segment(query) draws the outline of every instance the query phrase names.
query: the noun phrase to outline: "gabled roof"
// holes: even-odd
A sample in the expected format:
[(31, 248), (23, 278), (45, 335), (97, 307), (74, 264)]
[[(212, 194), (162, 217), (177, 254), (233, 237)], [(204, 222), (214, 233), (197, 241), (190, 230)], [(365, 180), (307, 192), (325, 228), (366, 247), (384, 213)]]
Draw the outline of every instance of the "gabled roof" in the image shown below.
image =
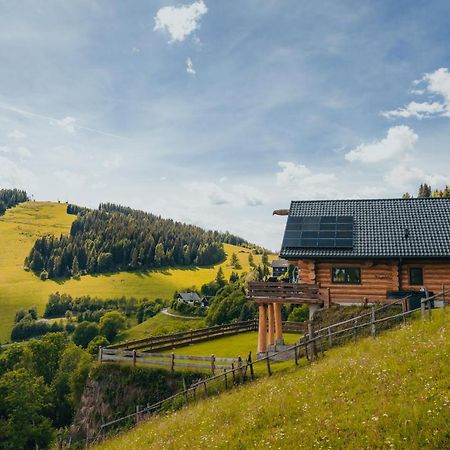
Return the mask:
[(272, 267), (275, 268), (282, 268), (287, 267), (289, 266), (289, 262), (287, 260), (283, 259), (277, 259), (272, 261)]
[[(413, 199), (344, 200), (304, 201), (292, 201), (287, 222), (291, 221), (289, 236), (285, 233), (280, 256), (287, 259), (332, 257), (341, 258), (375, 258), (400, 257), (423, 258), (429, 257), (450, 258), (450, 198), (417, 198)], [(296, 240), (299, 244), (291, 245), (296, 242), (295, 237), (300, 238), (300, 227), (295, 231), (295, 217), (322, 217), (325, 216), (353, 216), (353, 248), (308, 248), (300, 246), (300, 239)]]
[(179, 298), (184, 301), (189, 302), (199, 302), (202, 300), (201, 299), (197, 293), (193, 292), (183, 292), (178, 294), (178, 298)]

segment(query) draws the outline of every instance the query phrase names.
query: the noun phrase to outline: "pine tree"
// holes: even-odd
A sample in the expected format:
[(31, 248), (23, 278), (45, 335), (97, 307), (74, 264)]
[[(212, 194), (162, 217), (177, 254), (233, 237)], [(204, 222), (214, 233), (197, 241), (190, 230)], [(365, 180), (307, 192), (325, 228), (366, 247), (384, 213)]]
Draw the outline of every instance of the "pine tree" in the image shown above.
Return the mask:
[(224, 275), (222, 267), (219, 267), (218, 272), (217, 272), (215, 280), (219, 286), (223, 287), (226, 284)]
[(262, 255), (262, 263), (264, 267), (265, 265), (265, 267), (269, 265), (269, 263), (268, 256), (266, 251), (264, 251)]
[(79, 277), (80, 273), (79, 265), (78, 260), (79, 259), (75, 256), (72, 263), (71, 273), (74, 278)]
[(253, 270), (256, 267), (254, 261), (253, 253), (251, 252), (250, 252), (248, 257), (248, 261), (249, 265)]
[(242, 267), (236, 254), (234, 252), (231, 257), (231, 265), (234, 269), (238, 270), (242, 269)]

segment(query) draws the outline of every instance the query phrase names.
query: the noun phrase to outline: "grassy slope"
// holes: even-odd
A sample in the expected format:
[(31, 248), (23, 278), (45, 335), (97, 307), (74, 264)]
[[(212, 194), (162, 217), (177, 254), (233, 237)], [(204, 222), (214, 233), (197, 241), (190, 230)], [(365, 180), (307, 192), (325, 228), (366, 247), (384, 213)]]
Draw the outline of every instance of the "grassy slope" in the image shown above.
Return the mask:
[[(171, 298), (174, 291), (194, 285), (199, 286), (213, 279), (219, 267), (171, 269), (159, 271), (127, 273), (123, 272), (109, 275), (91, 276), (84, 276), (79, 280), (57, 281), (41, 281), (34, 275), (23, 270), (23, 262), (37, 237), (51, 233), (56, 235), (69, 232), (70, 226), (75, 216), (66, 214), (66, 205), (46, 202), (27, 202), (7, 211), (5, 215), (0, 217), (0, 343), (9, 339), (14, 314), (19, 308), (37, 305), (41, 311), (47, 300), (49, 294), (56, 291), (65, 292), (75, 295), (89, 295), (103, 298), (108, 297), (129, 296), (155, 298)], [(232, 252), (236, 252), (244, 270), (248, 270), (248, 250), (225, 244), (226, 253), (230, 256)], [(226, 277), (230, 274), (232, 269), (227, 261), (222, 264)], [(260, 262), (260, 256), (255, 256), (255, 263)]]
[(375, 340), (370, 338), (328, 352), (325, 359), (305, 368), (283, 372), (207, 401), (202, 401), (170, 415), (156, 418), (145, 424), (99, 446), (102, 450), (153, 448), (177, 449), (212, 448), (236, 449), (247, 448), (275, 448), (279, 449), (306, 448), (359, 449), (364, 448), (439, 449), (448, 448), (450, 441), (450, 312), (434, 314), (433, 322), (416, 321), (402, 329), (388, 332)]

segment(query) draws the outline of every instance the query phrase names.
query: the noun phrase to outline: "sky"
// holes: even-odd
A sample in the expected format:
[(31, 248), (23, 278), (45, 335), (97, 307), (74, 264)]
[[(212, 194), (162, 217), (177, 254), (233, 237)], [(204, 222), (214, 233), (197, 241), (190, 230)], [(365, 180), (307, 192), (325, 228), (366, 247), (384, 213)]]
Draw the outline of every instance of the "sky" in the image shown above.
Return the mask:
[(37, 200), (66, 201), (95, 208), (101, 202), (115, 202), (211, 229), (227, 230), (273, 250), (279, 250), (286, 218), (271, 215), (274, 209), (288, 208), (291, 200), (400, 197), (405, 191), (414, 193), (423, 181), (439, 189), (450, 182), (450, 2), (429, 0), (354, 0), (313, 2), (300, 0), (165, 0), (64, 0), (0, 0), (0, 188), (23, 187)]

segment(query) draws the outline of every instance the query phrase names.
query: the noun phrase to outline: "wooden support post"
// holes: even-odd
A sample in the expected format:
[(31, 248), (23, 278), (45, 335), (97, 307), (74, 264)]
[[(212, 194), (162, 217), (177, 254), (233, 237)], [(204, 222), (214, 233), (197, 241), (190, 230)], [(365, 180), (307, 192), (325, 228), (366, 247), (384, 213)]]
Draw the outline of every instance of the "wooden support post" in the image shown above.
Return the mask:
[(274, 306), (275, 331), (275, 343), (276, 345), (280, 345), (284, 344), (282, 330), (282, 323), (281, 308), (281, 304), (279, 303), (275, 303)]
[(175, 360), (175, 356), (173, 352), (171, 354), (171, 371), (174, 372)]
[(374, 338), (376, 335), (376, 331), (375, 314), (375, 310), (373, 306), (372, 305), (371, 316), (371, 334)]
[(136, 350), (133, 350), (133, 365), (135, 368), (136, 364)]
[(266, 354), (267, 359), (266, 357), (267, 366), (268, 374), (270, 377), (272, 374), (270, 363), (270, 359), (268, 351)]
[(297, 345), (295, 345), (294, 350), (294, 357), (295, 365), (298, 365), (298, 360)]
[(213, 353), (211, 356), (211, 369), (213, 376), (215, 373), (215, 357)]
[(274, 304), (269, 302), (268, 307), (268, 345), (272, 347), (275, 343), (275, 329), (274, 308)]
[(258, 334), (258, 353), (265, 353), (267, 350), (267, 328), (266, 321), (267, 323), (266, 316), (266, 304), (259, 304), (259, 311)]

